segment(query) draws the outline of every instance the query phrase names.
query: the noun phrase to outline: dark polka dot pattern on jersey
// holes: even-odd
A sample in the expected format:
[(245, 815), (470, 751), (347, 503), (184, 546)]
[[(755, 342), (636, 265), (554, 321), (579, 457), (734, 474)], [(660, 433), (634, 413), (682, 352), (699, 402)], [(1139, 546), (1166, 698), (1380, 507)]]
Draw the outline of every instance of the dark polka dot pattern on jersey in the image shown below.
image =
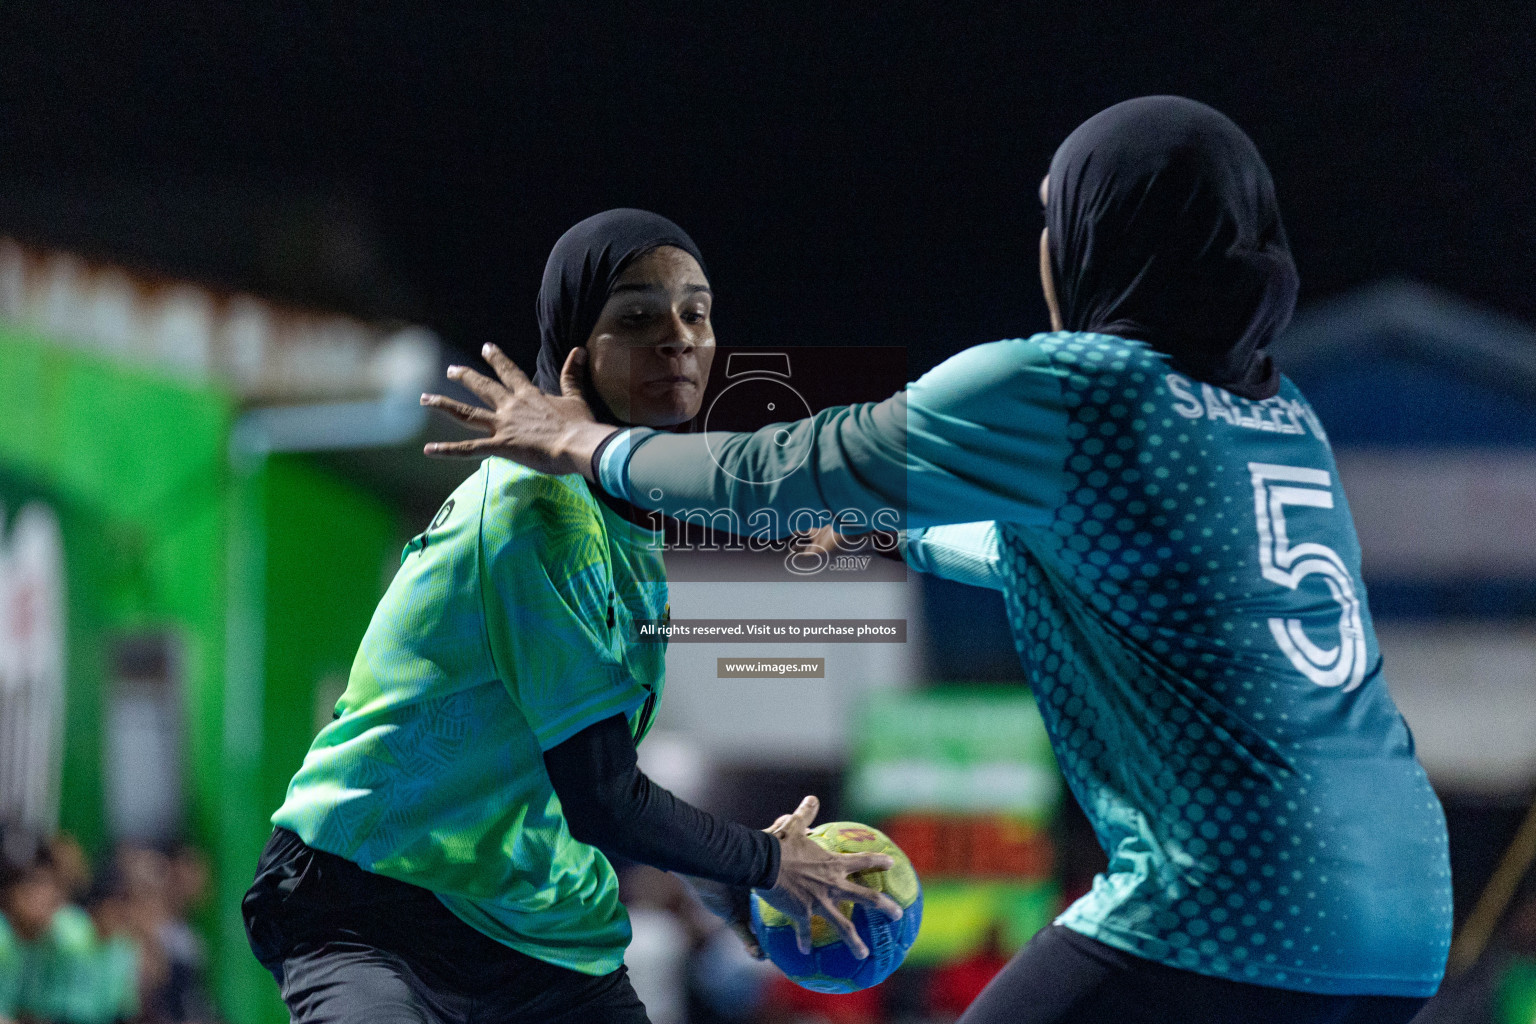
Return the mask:
[[(1297, 621), (1301, 650), (1333, 651), (1350, 639), (1337, 590), (1319, 571), (1287, 590), (1263, 574), (1254, 466), (1300, 467), (1338, 495), (1285, 492), (1293, 545), (1304, 539), (1325, 545), (1358, 580), (1359, 554), (1325, 436), (1293, 384), (1265, 403), (1248, 403), (1177, 375), (1145, 345), (1108, 336), (1062, 333), (1035, 337), (1060, 381), (1070, 420), (1066, 496), (1049, 527), (1002, 526), (1010, 626), (1065, 775), (1110, 856), (1109, 870), (1062, 921), (1117, 947), (1174, 966), (1245, 981), (1313, 991), (1405, 992), (1424, 983), (1424, 964), (1443, 960), (1449, 937), (1450, 884), (1440, 807), (1412, 755), (1411, 739), (1386, 690), (1367, 611), (1362, 614), (1365, 652), (1354, 687), (1317, 685), (1277, 643), (1275, 622)], [(1400, 978), (1380, 966), (1402, 963)]]

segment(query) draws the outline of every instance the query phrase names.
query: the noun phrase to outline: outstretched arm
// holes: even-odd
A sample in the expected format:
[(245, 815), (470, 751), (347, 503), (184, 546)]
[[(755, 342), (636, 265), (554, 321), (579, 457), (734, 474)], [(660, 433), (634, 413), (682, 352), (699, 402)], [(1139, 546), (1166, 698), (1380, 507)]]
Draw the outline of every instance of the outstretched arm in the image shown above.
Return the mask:
[[(578, 399), (579, 349), (566, 364), (566, 397), (543, 396), (494, 346), (486, 349), (501, 383), (460, 367), (449, 371), (492, 407), (478, 410), (434, 395), (422, 400), (491, 435), (479, 440), (427, 446), (428, 455), (503, 455), (550, 473), (582, 473), (615, 496), (677, 516), (700, 509), (733, 513), (751, 529), (781, 537), (843, 515), (863, 516), (867, 528), (920, 527), (987, 520), (1045, 523), (1066, 493), (1067, 415), (1058, 372), (1032, 341), (1007, 341), (978, 346), (958, 354), (885, 402), (830, 408), (804, 420), (770, 426), (753, 433), (676, 435), (635, 428), (621, 432), (593, 423)], [(820, 522), (795, 519), (802, 512), (821, 517)]]

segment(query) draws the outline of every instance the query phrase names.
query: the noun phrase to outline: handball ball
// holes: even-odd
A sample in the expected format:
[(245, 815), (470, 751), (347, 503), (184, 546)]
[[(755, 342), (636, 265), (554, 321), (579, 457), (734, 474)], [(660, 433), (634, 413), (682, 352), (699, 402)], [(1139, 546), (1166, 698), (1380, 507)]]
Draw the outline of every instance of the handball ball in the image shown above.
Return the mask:
[(831, 822), (812, 829), (809, 836), (823, 848), (836, 853), (883, 853), (895, 860), (891, 869), (859, 872), (850, 876), (853, 881), (889, 895), (903, 910), (902, 919), (894, 922), (878, 911), (850, 901), (841, 903), (839, 909), (849, 916), (871, 953), (866, 960), (857, 960), (833, 925), (818, 915), (811, 918), (812, 951), (808, 954), (801, 954), (790, 918), (753, 895), (751, 901), (752, 929), (767, 956), (791, 980), (805, 988), (822, 993), (852, 993), (880, 983), (900, 965), (918, 935), (923, 903), (921, 886), (910, 860), (887, 836), (874, 828), (855, 822)]

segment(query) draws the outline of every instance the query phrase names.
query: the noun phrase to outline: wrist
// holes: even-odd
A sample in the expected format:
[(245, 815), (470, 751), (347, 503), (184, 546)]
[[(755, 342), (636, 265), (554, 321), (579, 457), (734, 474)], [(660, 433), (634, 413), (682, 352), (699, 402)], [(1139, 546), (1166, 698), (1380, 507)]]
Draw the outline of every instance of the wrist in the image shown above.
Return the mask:
[(589, 480), (595, 480), (594, 453), (612, 436), (620, 432), (620, 428), (611, 425), (587, 421), (570, 426), (564, 432), (556, 449), (567, 472), (578, 473)]
[(782, 843), (778, 836), (771, 833), (761, 833), (767, 836), (768, 842), (765, 848), (766, 860), (763, 870), (753, 887), (764, 890), (773, 889), (777, 884), (781, 866), (782, 850)]

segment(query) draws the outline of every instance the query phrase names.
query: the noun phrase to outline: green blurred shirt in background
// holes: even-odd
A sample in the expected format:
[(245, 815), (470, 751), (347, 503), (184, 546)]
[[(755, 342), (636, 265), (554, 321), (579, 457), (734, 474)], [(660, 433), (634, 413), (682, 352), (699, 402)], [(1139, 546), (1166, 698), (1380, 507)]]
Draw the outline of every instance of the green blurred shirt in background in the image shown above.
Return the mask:
[(101, 937), (89, 915), (78, 907), (66, 906), (57, 912), (47, 930), (33, 942), (23, 942), (0, 918), (0, 1012), (12, 1017), (26, 1016), (59, 1024), (108, 1024), (136, 1017), (139, 1012), (138, 975), (139, 957), (135, 943), (123, 936)]

